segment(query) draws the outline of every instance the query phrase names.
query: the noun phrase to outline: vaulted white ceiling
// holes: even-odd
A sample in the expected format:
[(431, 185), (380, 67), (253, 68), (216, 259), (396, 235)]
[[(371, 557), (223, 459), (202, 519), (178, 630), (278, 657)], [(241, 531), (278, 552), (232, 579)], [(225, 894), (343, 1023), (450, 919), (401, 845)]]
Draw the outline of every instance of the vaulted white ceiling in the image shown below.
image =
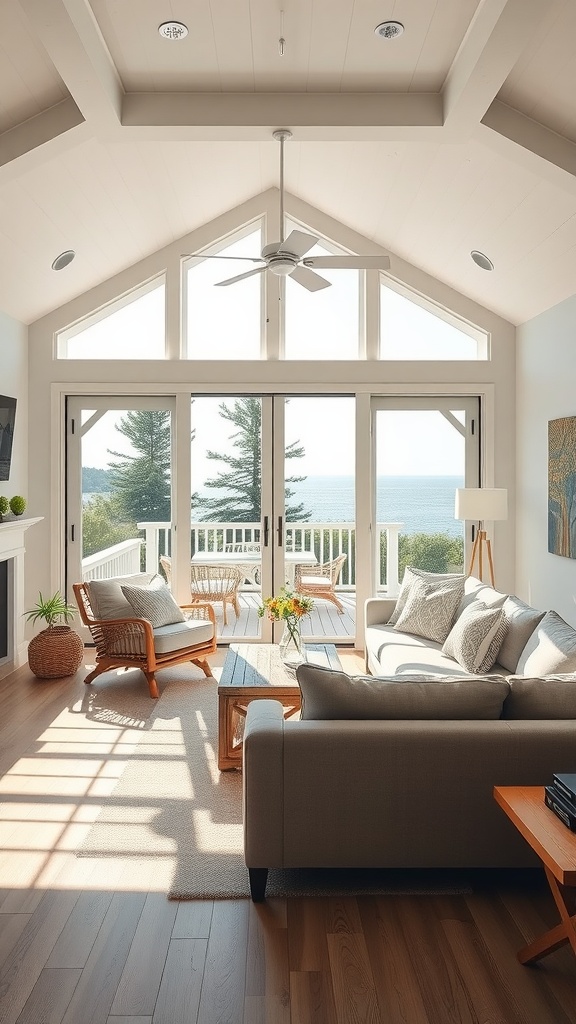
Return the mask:
[[(290, 128), (294, 137), (286, 146), (286, 189), (389, 251), (393, 275), (395, 254), (517, 324), (576, 292), (576, 4), (571, 0), (285, 0), (0, 0), (0, 309), (27, 323), (278, 182), (278, 144), (271, 139), (274, 128)], [(157, 26), (174, 18), (187, 24), (189, 35), (178, 42), (161, 39)], [(378, 38), (373, 28), (389, 18), (402, 22), (406, 31), (394, 41)], [(51, 271), (54, 256), (71, 247), (78, 255), (65, 271)], [(495, 271), (482, 271), (469, 258), (473, 248), (488, 254)]]

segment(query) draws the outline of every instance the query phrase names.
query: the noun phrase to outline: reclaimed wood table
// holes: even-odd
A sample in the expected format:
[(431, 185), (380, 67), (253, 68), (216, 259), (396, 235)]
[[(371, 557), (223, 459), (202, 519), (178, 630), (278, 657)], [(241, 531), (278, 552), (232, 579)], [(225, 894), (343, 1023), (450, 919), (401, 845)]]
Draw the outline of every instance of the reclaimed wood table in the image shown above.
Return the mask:
[(544, 787), (495, 787), (493, 792), (494, 798), (542, 861), (548, 882), (562, 921), (518, 952), (517, 957), (521, 964), (531, 964), (569, 942), (576, 955), (576, 916), (573, 911), (576, 882), (576, 835), (544, 803)]
[[(218, 687), (218, 766), (220, 770), (227, 770), (241, 767), (244, 724), (248, 704), (255, 699), (274, 699), (280, 701), (285, 710), (284, 717), (289, 717), (301, 709), (300, 691), (294, 672), (283, 664), (278, 645), (266, 644), (239, 643), (230, 645)], [(342, 669), (334, 644), (305, 644), (306, 660), (310, 663), (339, 670)]]

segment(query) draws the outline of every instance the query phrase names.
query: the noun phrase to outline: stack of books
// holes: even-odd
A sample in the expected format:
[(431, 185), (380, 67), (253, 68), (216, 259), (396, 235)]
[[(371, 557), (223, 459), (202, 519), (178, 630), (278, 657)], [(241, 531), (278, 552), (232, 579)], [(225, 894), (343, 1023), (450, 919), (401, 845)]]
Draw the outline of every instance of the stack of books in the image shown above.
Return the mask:
[(576, 832), (576, 774), (568, 774), (554, 773), (552, 785), (545, 786), (545, 803), (563, 822), (571, 831)]

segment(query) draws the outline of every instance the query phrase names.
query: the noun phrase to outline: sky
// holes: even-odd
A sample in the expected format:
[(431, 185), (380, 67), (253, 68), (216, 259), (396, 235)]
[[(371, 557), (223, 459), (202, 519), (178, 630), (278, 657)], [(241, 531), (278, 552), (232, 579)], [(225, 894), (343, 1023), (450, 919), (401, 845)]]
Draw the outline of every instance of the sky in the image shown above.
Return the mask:
[[(462, 436), (436, 411), (378, 411), (376, 424), (377, 469), (378, 475), (463, 475), (464, 448)], [(286, 405), (286, 443), (297, 442), (305, 447), (305, 455), (298, 463), (298, 473), (308, 476), (354, 476), (355, 434), (354, 398), (348, 397), (290, 397)], [(207, 449), (228, 452), (233, 448), (230, 436), (236, 429), (218, 413), (222, 401), (231, 406), (234, 400), (233, 396), (198, 397), (192, 404), (192, 416), (195, 433), (193, 445), (193, 488), (200, 486), (202, 481), (215, 475), (220, 467), (215, 461), (205, 459)], [(126, 439), (114, 429), (114, 423), (120, 421), (123, 412), (114, 410), (107, 413), (82, 440), (82, 461), (84, 466), (106, 467), (110, 460), (107, 449), (129, 453)], [(289, 472), (293, 471), (295, 463), (289, 463)]]

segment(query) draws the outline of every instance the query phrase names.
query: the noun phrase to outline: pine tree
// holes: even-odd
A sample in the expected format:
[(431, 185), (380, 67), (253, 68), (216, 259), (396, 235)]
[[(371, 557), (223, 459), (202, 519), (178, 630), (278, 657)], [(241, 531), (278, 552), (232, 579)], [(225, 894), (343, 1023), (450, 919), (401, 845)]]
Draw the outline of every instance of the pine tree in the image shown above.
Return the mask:
[[(219, 407), (219, 414), (239, 429), (230, 436), (236, 452), (231, 454), (219, 453), (210, 450), (205, 454), (208, 459), (224, 463), (227, 469), (220, 471), (216, 477), (205, 481), (205, 487), (227, 493), (212, 497), (196, 498), (194, 510), (204, 514), (205, 521), (210, 518), (220, 522), (259, 522), (261, 517), (261, 402), (257, 398), (246, 397), (234, 400), (234, 405), (230, 408), (224, 401)], [(311, 512), (304, 510), (303, 504), (290, 505), (289, 501), (295, 492), (287, 486), (285, 492), (285, 517), (287, 521), (306, 521), (310, 519)], [(304, 448), (295, 442), (285, 446), (285, 460), (304, 457)], [(286, 476), (286, 484), (302, 481), (306, 478), (302, 476)]]
[(165, 410), (141, 410), (127, 412), (116, 428), (130, 443), (137, 454), (127, 454), (109, 450), (109, 454), (120, 461), (110, 464), (110, 481), (122, 517), (128, 520), (139, 521), (143, 520), (169, 522), (171, 518), (170, 485), (171, 443), (170, 413)]

